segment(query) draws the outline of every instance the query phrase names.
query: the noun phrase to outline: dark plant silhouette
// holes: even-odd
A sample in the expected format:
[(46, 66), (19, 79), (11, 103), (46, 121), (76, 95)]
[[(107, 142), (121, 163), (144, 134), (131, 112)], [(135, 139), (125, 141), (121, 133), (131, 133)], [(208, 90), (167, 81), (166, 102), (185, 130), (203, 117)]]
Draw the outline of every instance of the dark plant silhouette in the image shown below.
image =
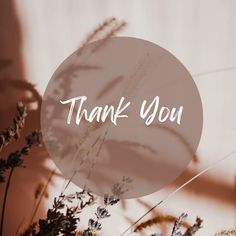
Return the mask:
[[(37, 146), (41, 144), (41, 133), (37, 131), (33, 131), (30, 135), (26, 136), (25, 141), (26, 139), (26, 145), (19, 150), (14, 152), (10, 153), (6, 159), (0, 158), (0, 183), (5, 183), (5, 178), (4, 174), (8, 171), (10, 172), (7, 179), (2, 206), (1, 217), (0, 231), (0, 235), (3, 235), (4, 219), (7, 201), (8, 192), (10, 187), (12, 176), (15, 168), (19, 167), (23, 167), (24, 160), (24, 156), (28, 155), (31, 148)], [(0, 145), (0, 151), (14, 140), (18, 140), (20, 136), (20, 131), (24, 126), (25, 120), (26, 114), (27, 116), (26, 107), (20, 101), (17, 105), (17, 114), (13, 121), (13, 126), (7, 128), (1, 132), (0, 137), (1, 138)]]

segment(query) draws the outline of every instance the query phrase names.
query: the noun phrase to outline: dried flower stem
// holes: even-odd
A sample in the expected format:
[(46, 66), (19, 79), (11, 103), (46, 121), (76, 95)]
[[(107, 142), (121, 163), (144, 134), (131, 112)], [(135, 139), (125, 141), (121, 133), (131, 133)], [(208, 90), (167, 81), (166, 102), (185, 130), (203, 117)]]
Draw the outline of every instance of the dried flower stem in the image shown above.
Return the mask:
[(120, 22), (117, 22), (115, 26), (112, 28), (111, 29), (104, 37), (101, 41), (92, 51), (93, 52), (95, 52), (108, 41), (111, 37), (115, 35), (122, 30), (123, 30), (123, 28), (128, 24), (124, 21)]
[(41, 193), (38, 201), (32, 214), (31, 220), (30, 221), (30, 225), (32, 224), (37, 213), (40, 205), (42, 201), (43, 197), (44, 197), (50, 183), (56, 171), (56, 168), (52, 170), (48, 178), (46, 185), (44, 187), (42, 192)]
[(164, 202), (165, 202), (171, 197), (186, 186), (199, 177), (204, 174), (208, 171), (212, 169), (220, 163), (228, 158), (234, 156), (232, 155), (236, 153), (236, 150), (234, 150), (226, 155), (222, 158), (201, 171), (197, 174), (191, 178), (179, 187), (170, 193), (150, 209), (147, 211), (141, 216), (132, 224), (124, 231), (119, 235), (122, 236), (123, 236), (127, 234), (132, 228), (134, 226), (147, 215)]
[(202, 229), (202, 224), (203, 220), (198, 217), (197, 216), (196, 221), (191, 227), (189, 227), (183, 235), (184, 236), (191, 236), (195, 234), (201, 227)]
[[(173, 231), (171, 236), (174, 236), (174, 234), (173, 232), (177, 231), (176, 223), (177, 221), (179, 222), (179, 218), (174, 217), (176, 216), (166, 215), (159, 215), (155, 217), (146, 221), (138, 225), (134, 230), (134, 232), (139, 232), (144, 229), (148, 227), (150, 227), (154, 225), (166, 222), (169, 223), (175, 223), (175, 226), (173, 227)], [(190, 226), (187, 222), (183, 221), (185, 222), (181, 222), (181, 223), (185, 228), (189, 228)], [(182, 219), (182, 218), (180, 219), (181, 221)]]
[[(182, 213), (180, 217), (176, 219), (175, 223), (174, 224), (173, 230), (172, 231), (171, 236), (177, 236), (181, 235), (180, 229), (183, 224), (183, 220), (187, 217), (187, 214), (183, 213)], [(189, 226), (188, 228), (190, 228)]]
[(31, 236), (50, 235), (55, 235), (74, 236), (78, 233), (76, 232), (77, 228), (77, 224), (79, 221), (79, 215), (85, 207), (92, 205), (95, 201), (95, 197), (90, 193), (85, 190), (68, 195), (62, 194), (57, 198), (54, 198), (54, 202), (52, 208), (48, 209), (47, 213), (47, 217), (44, 219), (40, 219), (37, 223), (30, 225), (26, 231), (22, 235), (26, 236), (33, 235)]
[(116, 22), (116, 18), (112, 17), (112, 18), (106, 20), (101, 24), (99, 25), (89, 34), (81, 45), (78, 52), (79, 53), (81, 52), (83, 48), (93, 40), (95, 39), (98, 34), (102, 32), (105, 28), (109, 27), (115, 20)]
[(20, 136), (20, 130), (24, 127), (25, 121), (25, 119), (27, 115), (27, 111), (26, 106), (24, 106), (22, 102), (18, 102), (16, 107), (17, 111), (17, 115), (13, 118), (13, 121), (14, 125), (5, 129), (5, 130), (0, 133), (0, 153), (2, 149), (2, 148), (7, 146), (13, 139), (17, 140)]
[(236, 234), (236, 229), (231, 229), (233, 230), (223, 230), (213, 235), (216, 236), (235, 236)]
[(27, 144), (19, 151), (14, 152), (10, 154), (6, 160), (2, 159), (1, 162), (1, 168), (0, 175), (2, 181), (4, 179), (2, 175), (5, 171), (10, 169), (10, 173), (7, 182), (4, 195), (2, 210), (1, 215), (0, 234), (0, 236), (2, 236), (3, 232), (4, 219), (6, 206), (8, 193), (9, 192), (10, 184), (11, 182), (14, 169), (23, 165), (23, 156), (28, 154), (30, 150), (33, 146), (38, 145), (41, 143), (41, 133), (34, 131), (31, 135), (27, 136), (26, 139)]
[(0, 236), (4, 235), (3, 234), (3, 229), (4, 221), (5, 211), (7, 203), (7, 199), (9, 190), (12, 177), (14, 170), (14, 168), (11, 168), (8, 179), (7, 181), (5, 190), (4, 195), (2, 210), (1, 215), (0, 233)]
[(199, 77), (211, 74), (216, 73), (227, 71), (229, 71), (236, 70), (236, 66), (232, 66), (232, 67), (219, 68), (217, 69), (206, 71), (197, 73), (192, 75), (194, 77)]

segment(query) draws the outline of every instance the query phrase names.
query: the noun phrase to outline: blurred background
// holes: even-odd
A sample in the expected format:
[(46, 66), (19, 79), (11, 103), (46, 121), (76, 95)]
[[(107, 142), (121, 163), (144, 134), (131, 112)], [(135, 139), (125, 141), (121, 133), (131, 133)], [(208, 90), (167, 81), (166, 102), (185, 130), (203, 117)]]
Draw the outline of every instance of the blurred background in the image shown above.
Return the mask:
[[(162, 0), (132, 0), (128, 1), (108, 0), (47, 0), (0, 0), (0, 124), (1, 130), (10, 124), (15, 111), (15, 105), (17, 101), (22, 100), (29, 104), (30, 109), (23, 135), (35, 129), (39, 129), (39, 117), (40, 97), (43, 93), (54, 71), (62, 62), (67, 57), (79, 47), (88, 33), (106, 19), (113, 16), (128, 23), (127, 27), (117, 35), (122, 36), (138, 37), (155, 43), (166, 49), (176, 56), (186, 67), (192, 75), (198, 87), (202, 99), (204, 114), (204, 126), (201, 140), (197, 153), (197, 160), (193, 161), (185, 172), (171, 185), (156, 193), (141, 199), (127, 200), (111, 211), (112, 217), (104, 222), (101, 235), (119, 235), (134, 221), (138, 219), (145, 211), (198, 172), (230, 153), (236, 150), (236, 125), (235, 121), (236, 113), (236, 17), (235, 13), (236, 1), (232, 0), (184, 0), (180, 1)], [(203, 228), (196, 234), (202, 236), (211, 235), (223, 229), (235, 229), (236, 225), (236, 154), (232, 154), (229, 158), (188, 185), (165, 202), (143, 220), (160, 215), (171, 215), (178, 216), (184, 212), (189, 213), (188, 222), (193, 223), (197, 215), (204, 219)], [(34, 205), (34, 190), (39, 183), (45, 183), (54, 167), (44, 149), (35, 151), (27, 158), (26, 169), (19, 169), (14, 175), (14, 180), (9, 193), (4, 235), (14, 236), (19, 226), (24, 228), (31, 216)], [(37, 217), (45, 216), (46, 208), (52, 204), (52, 198), (60, 192), (64, 180), (58, 171), (53, 178), (48, 190), (48, 196), (40, 206)], [(166, 224), (152, 226), (142, 231), (143, 235), (149, 235), (156, 232), (166, 232)], [(15, 150), (22, 143), (15, 143), (11, 148)], [(4, 186), (1, 185), (0, 197), (2, 201), (2, 191)], [(35, 84), (34, 88), (29, 83)]]

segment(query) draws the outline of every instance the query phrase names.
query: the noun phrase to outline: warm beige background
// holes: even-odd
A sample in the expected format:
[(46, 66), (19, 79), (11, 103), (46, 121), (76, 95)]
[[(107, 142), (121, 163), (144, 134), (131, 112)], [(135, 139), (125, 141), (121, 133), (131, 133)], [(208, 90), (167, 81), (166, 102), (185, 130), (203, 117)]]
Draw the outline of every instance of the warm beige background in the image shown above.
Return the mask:
[[(16, 14), (20, 24), (23, 62), (26, 78), (36, 84), (42, 94), (47, 83), (57, 66), (71, 53), (76, 49), (86, 34), (98, 23), (111, 16), (115, 16), (128, 22), (128, 26), (120, 35), (139, 37), (156, 43), (170, 51), (182, 61), (193, 75), (217, 69), (236, 66), (236, 1), (232, 0), (188, 0), (178, 1), (132, 0), (128, 1), (100, 0), (90, 0), (86, 1), (78, 0), (15, 0)], [(200, 163), (192, 166), (191, 170), (200, 170), (230, 152), (236, 149), (236, 130), (235, 117), (236, 113), (235, 76), (235, 70), (231, 70), (194, 77), (202, 97), (204, 112), (204, 128), (202, 138), (198, 152)], [(191, 221), (197, 214), (204, 219), (204, 228), (197, 234), (201, 236), (211, 235), (220, 229), (235, 227), (235, 202), (233, 203), (234, 194), (236, 154), (206, 175), (207, 179), (203, 178), (194, 185), (195, 192), (189, 187), (190, 192), (183, 190), (173, 197), (160, 208), (164, 213), (174, 213), (178, 215), (182, 212), (189, 213)], [(106, 235), (118, 235), (128, 224), (117, 209), (117, 215), (106, 221), (112, 224), (104, 224)], [(140, 216), (146, 209), (135, 206), (138, 204), (130, 201), (125, 214), (134, 219)], [(154, 203), (174, 187), (159, 192), (145, 199)], [(11, 23), (3, 33), (8, 34), (11, 29)], [(7, 21), (11, 22), (11, 17), (6, 16)], [(1, 11), (5, 12), (2, 7)]]

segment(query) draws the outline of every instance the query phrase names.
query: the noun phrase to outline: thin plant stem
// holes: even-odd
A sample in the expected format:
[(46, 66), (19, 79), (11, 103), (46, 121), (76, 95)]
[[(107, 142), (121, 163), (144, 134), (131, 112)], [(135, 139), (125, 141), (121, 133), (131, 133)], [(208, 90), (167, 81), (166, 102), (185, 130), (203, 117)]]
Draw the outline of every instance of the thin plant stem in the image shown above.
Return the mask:
[(233, 151), (222, 158), (218, 160), (206, 168), (201, 171), (197, 174), (195, 175), (187, 181), (173, 191), (171, 192), (165, 197), (154, 205), (152, 208), (147, 211), (141, 216), (132, 224), (124, 231), (120, 234), (120, 236), (129, 235), (131, 233), (127, 234), (132, 228), (134, 226), (147, 215), (151, 212), (157, 207), (168, 200), (171, 197), (186, 186), (199, 177), (207, 172), (212, 169), (220, 163), (230, 157), (236, 153), (236, 150), (235, 150)]
[(0, 234), (0, 236), (4, 235), (3, 234), (4, 220), (4, 219), (7, 202), (7, 199), (9, 190), (12, 177), (14, 170), (14, 168), (11, 168), (9, 176), (7, 182), (5, 190), (3, 202), (1, 216)]
[(215, 73), (218, 73), (228, 71), (236, 70), (236, 66), (232, 66), (232, 67), (219, 68), (217, 69), (206, 71), (198, 73), (191, 75), (194, 77), (199, 77)]
[(20, 231), (25, 219), (23, 217), (23, 219), (18, 226), (16, 231), (15, 236), (18, 236), (20, 232)]
[(46, 184), (41, 194), (40, 195), (39, 199), (36, 205), (34, 210), (30, 221), (30, 225), (32, 224), (35, 217), (38, 211), (38, 210), (43, 198), (44, 197), (50, 183), (56, 171), (56, 168), (52, 170), (49, 176)]

